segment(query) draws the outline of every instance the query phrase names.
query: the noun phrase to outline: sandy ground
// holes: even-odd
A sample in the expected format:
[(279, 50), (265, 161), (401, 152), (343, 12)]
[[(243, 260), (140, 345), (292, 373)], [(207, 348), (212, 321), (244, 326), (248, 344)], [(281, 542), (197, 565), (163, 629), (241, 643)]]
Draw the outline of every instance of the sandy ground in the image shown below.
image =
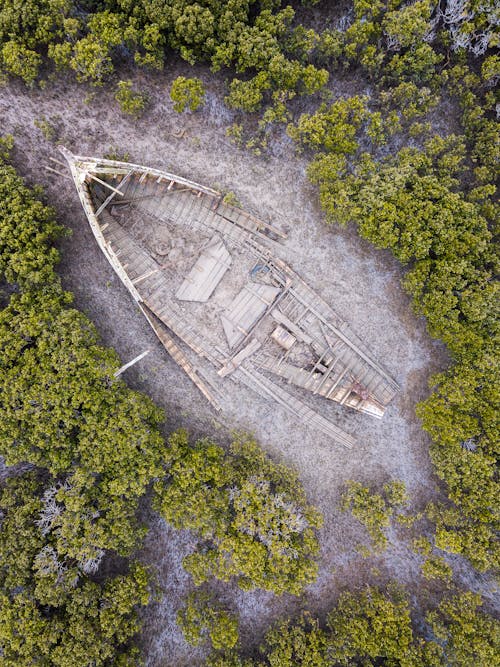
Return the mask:
[[(279, 599), (262, 591), (243, 594), (221, 586), (216, 590), (241, 613), (243, 643), (258, 642), (267, 623), (279, 613), (305, 607), (321, 612), (331, 606), (341, 590), (395, 578), (408, 585), (412, 598), (427, 602), (438, 597), (440, 588), (424, 584), (418, 572), (422, 560), (408, 549), (408, 533), (399, 528), (391, 531), (391, 546), (383, 555), (363, 560), (354, 547), (367, 538), (361, 526), (337, 509), (344, 481), (354, 479), (379, 486), (392, 477), (405, 481), (414, 507), (420, 509), (440, 492), (428, 455), (429, 442), (414, 415), (414, 405), (426, 395), (429, 375), (447, 364), (445, 348), (426, 334), (424, 321), (415, 317), (399, 283), (403, 270), (392, 257), (359, 239), (353, 229), (328, 228), (323, 222), (314, 188), (307, 182), (305, 160), (295, 157), (291, 142), (282, 134), (273, 141), (271, 155), (261, 158), (235, 148), (225, 136), (225, 127), (232, 122), (232, 115), (221, 103), (221, 89), (203, 69), (198, 72), (208, 82), (207, 104), (201, 113), (180, 115), (173, 112), (168, 95), (168, 83), (182, 71), (171, 69), (167, 74), (151, 76), (139, 75), (138, 86), (149, 93), (151, 104), (145, 116), (138, 121), (122, 115), (108, 90), (98, 90), (87, 104), (88, 88), (60, 81), (41, 91), (29, 91), (14, 82), (0, 90), (1, 129), (15, 136), (14, 164), (30, 183), (42, 183), (60, 219), (74, 231), (71, 237), (63, 241), (61, 270), (65, 286), (75, 294), (75, 303), (96, 323), (105, 344), (113, 346), (125, 362), (149, 347), (153, 351), (125, 375), (131, 386), (146, 391), (166, 411), (169, 429), (183, 424), (195, 434), (211, 434), (225, 444), (233, 430), (251, 431), (273, 457), (296, 467), (310, 499), (324, 513), (325, 525), (321, 532), (321, 566), (318, 580), (299, 601), (287, 596)], [(379, 421), (332, 404), (326, 414), (358, 439), (358, 446), (350, 453), (300, 424), (275, 404), (267, 403), (243, 387), (225, 398), (223, 414), (215, 413), (162, 348), (95, 243), (72, 183), (43, 169), (51, 155), (59, 158), (54, 144), (59, 142), (81, 155), (103, 155), (113, 148), (136, 162), (162, 168), (218, 189), (233, 191), (247, 210), (290, 231), (284, 258), (347, 320), (398, 382), (403, 390)], [(143, 556), (158, 569), (159, 599), (146, 610), (142, 641), (148, 667), (195, 665), (203, 652), (188, 647), (174, 626), (175, 612), (190, 583), (180, 564), (194, 540), (187, 534), (173, 532), (159, 518), (151, 517), (151, 528)], [(457, 583), (469, 586), (492, 600), (491, 581), (474, 573), (460, 558), (448, 559), (455, 566)], [(44, 116), (56, 128), (56, 135), (50, 143), (33, 124)], [(173, 136), (185, 129), (183, 138)]]

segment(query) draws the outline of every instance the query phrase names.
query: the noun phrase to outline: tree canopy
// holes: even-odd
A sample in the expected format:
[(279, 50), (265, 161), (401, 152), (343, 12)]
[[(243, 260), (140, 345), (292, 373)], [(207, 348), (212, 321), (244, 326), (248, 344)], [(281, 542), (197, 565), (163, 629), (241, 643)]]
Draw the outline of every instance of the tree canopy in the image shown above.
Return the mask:
[[(119, 363), (116, 353), (101, 346), (95, 328), (83, 314), (71, 307), (71, 295), (63, 291), (54, 269), (59, 256), (52, 243), (62, 232), (51, 210), (40, 202), (41, 191), (28, 189), (13, 169), (0, 159), (0, 191), (4, 202), (0, 214), (0, 275), (16, 288), (0, 314), (0, 452), (8, 466), (18, 464), (0, 491), (0, 649), (3, 665), (49, 665), (69, 667), (77, 662), (86, 665), (135, 665), (138, 653), (131, 640), (139, 628), (136, 608), (149, 602), (148, 577), (144, 567), (130, 559), (124, 573), (95, 579), (104, 559), (117, 554), (130, 556), (145, 534), (136, 517), (138, 500), (161, 471), (163, 441), (157, 428), (163, 416), (150, 400), (113, 378)], [(12, 146), (8, 140), (1, 143), (3, 150)]]
[(286, 619), (279, 621), (269, 629), (254, 659), (246, 659), (235, 650), (215, 652), (208, 661), (209, 667), (338, 667), (356, 665), (395, 667), (439, 667), (495, 664), (500, 640), (500, 623), (479, 610), (480, 598), (469, 593), (448, 597), (435, 609), (428, 612), (424, 625), (415, 630), (412, 623), (408, 598), (398, 586), (392, 585), (383, 591), (376, 587), (367, 587), (360, 591), (343, 593), (335, 607), (327, 614), (327, 622), (323, 625), (307, 612), (295, 619)]
[(3, 665), (15, 667), (37, 664), (71, 667), (77, 659), (80, 665), (94, 666), (114, 664), (134, 665), (138, 653), (130, 641), (139, 628), (136, 607), (147, 604), (149, 597), (146, 570), (137, 563), (131, 564), (127, 573), (107, 578), (100, 584), (88, 577), (93, 571), (88, 562), (76, 562), (59, 543), (52, 533), (43, 530), (43, 516), (48, 489), (44, 480), (45, 475), (33, 472), (11, 477), (0, 491), (1, 528), (0, 533), (0, 645)]
[(155, 485), (156, 495), (154, 505), (166, 520), (176, 527), (194, 530), (200, 537), (199, 549), (184, 559), (185, 568), (191, 573), (196, 584), (200, 584), (212, 576), (225, 581), (235, 578), (239, 586), (245, 589), (259, 587), (279, 593), (286, 591), (297, 594), (315, 579), (317, 568), (314, 558), (318, 551), (316, 530), (321, 524), (321, 517), (317, 510), (306, 503), (304, 492), (294, 473), (284, 466), (273, 462), (253, 440), (242, 438), (234, 441), (229, 453), (211, 441), (202, 440), (190, 445), (186, 431), (179, 431), (170, 436), (165, 479)]
[[(296, 94), (311, 94), (324, 86), (328, 79), (328, 73), (309, 62), (303, 32), (294, 30), (291, 26), (295, 11), (288, 4), (282, 8), (280, 0), (255, 0), (219, 2), (212, 0), (161, 0), (153, 3), (148, 0), (132, 3), (127, 0), (111, 0), (84, 13), (70, 0), (47, 0), (40, 2), (7, 3), (0, 11), (0, 67), (6, 73), (20, 77), (31, 86), (37, 78), (44, 57), (53, 62), (56, 67), (72, 69), (79, 81), (89, 81), (99, 85), (114, 72), (114, 63), (120, 50), (131, 53), (137, 65), (161, 70), (167, 58), (167, 47), (177, 50), (182, 58), (192, 64), (201, 61), (209, 62), (214, 71), (231, 67), (239, 73), (249, 73), (249, 84), (263, 93), (268, 89)], [(240, 108), (247, 108), (249, 103), (230, 94), (231, 104)], [(240, 93), (247, 82), (234, 79), (233, 85), (240, 83)]]

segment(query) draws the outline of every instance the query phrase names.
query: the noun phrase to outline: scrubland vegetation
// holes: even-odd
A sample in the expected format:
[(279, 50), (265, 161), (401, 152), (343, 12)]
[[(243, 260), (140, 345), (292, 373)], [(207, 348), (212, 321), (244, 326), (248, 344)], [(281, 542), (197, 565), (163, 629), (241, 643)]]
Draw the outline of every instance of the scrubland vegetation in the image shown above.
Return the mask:
[[(76, 658), (84, 664), (132, 664), (137, 652), (129, 641), (138, 629), (135, 607), (149, 602), (148, 571), (134, 556), (147, 530), (137, 517), (138, 503), (154, 481), (154, 506), (174, 527), (194, 530), (200, 535), (200, 547), (186, 559), (185, 567), (198, 585), (212, 576), (225, 580), (236, 577), (241, 588), (262, 587), (273, 591), (299, 593), (315, 576), (314, 556), (318, 548), (315, 530), (320, 524), (320, 514), (308, 505), (296, 476), (284, 466), (275, 464), (248, 438), (235, 441), (230, 453), (208, 440), (190, 445), (185, 431), (172, 434), (167, 447), (158, 429), (163, 415), (145, 395), (132, 391), (114, 375), (119, 366), (115, 353), (101, 346), (91, 321), (71, 306), (72, 296), (63, 290), (55, 270), (59, 255), (51, 243), (63, 231), (49, 210), (8, 164), (2, 160), (0, 185), (2, 197), (0, 259), (3, 278), (15, 289), (0, 314), (2, 424), (0, 428), (0, 451), (8, 466), (14, 466), (1, 495), (2, 528), (0, 532), (2, 587), (0, 644), (7, 665), (33, 664), (41, 654), (46, 664), (73, 665)], [(116, 559), (119, 576), (98, 575), (106, 561)], [(5, 154), (11, 143), (7, 138), (3, 144)]]
[[(0, 167), (0, 277), (5, 285), (0, 316), (0, 453), (10, 468), (0, 496), (0, 655), (5, 665), (133, 665), (141, 660), (133, 640), (140, 626), (137, 612), (152, 596), (152, 575), (136, 555), (148, 528), (139, 520), (139, 503), (148, 503), (175, 528), (194, 531), (198, 547), (183, 560), (197, 587), (177, 617), (188, 642), (211, 645), (213, 666), (372, 665), (496, 665), (499, 652), (499, 625), (481, 609), (481, 597), (454, 587), (444, 553), (462, 554), (481, 572), (497, 570), (499, 401), (497, 200), (498, 150), (499, 11), (494, 2), (473, 0), (347, 1), (343, 15), (325, 2), (282, 3), (276, 0), (236, 2), (204, 0), (73, 2), (69, 0), (22, 1), (0, 4), (0, 69), (4, 77), (20, 77), (27, 86), (43, 86), (55, 76), (73, 76), (91, 86), (111, 85), (121, 110), (140, 119), (148, 100), (132, 78), (120, 79), (122, 65), (161, 70), (179, 56), (190, 64), (205, 63), (227, 82), (225, 104), (237, 112), (237, 122), (226, 130), (236, 143), (264, 154), (273, 134), (283, 130), (310, 162), (309, 172), (329, 224), (355, 224), (360, 235), (379, 248), (388, 249), (406, 267), (404, 286), (432, 336), (445, 342), (451, 356), (451, 367), (431, 379), (431, 393), (416, 411), (432, 440), (430, 455), (445, 493), (417, 515), (397, 479), (376, 490), (353, 480), (343, 492), (343, 509), (367, 527), (373, 550), (384, 550), (391, 520), (432, 524), (432, 539), (415, 538), (415, 549), (427, 558), (422, 568), (425, 578), (445, 582), (443, 599), (417, 611), (402, 586), (343, 593), (324, 619), (308, 614), (276, 621), (259, 648), (239, 645), (237, 618), (210, 595), (211, 581), (234, 582), (244, 590), (255, 588), (297, 595), (315, 578), (321, 515), (309, 504), (294, 472), (272, 461), (251, 438), (237, 436), (230, 450), (204, 438), (193, 443), (185, 431), (175, 432), (166, 443), (160, 429), (164, 415), (150, 400), (113, 376), (120, 364), (116, 354), (102, 346), (92, 322), (74, 307), (56, 272), (59, 255), (54, 245), (65, 230), (41, 201), (42, 191), (29, 189), (8, 162), (10, 139), (3, 139)], [(177, 112), (203, 113), (205, 89), (196, 75), (177, 78), (169, 92)], [(364, 81), (364, 93), (339, 98), (334, 79), (348, 73)], [(437, 120), (451, 109), (449, 131)]]

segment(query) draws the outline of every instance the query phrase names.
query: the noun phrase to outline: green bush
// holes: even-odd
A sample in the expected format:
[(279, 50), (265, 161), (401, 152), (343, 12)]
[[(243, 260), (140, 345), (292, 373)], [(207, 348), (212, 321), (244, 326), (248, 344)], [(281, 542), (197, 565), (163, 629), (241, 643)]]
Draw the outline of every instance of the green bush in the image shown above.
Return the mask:
[(119, 81), (117, 85), (117, 90), (115, 94), (115, 98), (118, 102), (122, 112), (135, 117), (138, 118), (142, 115), (146, 107), (147, 99), (145, 95), (134, 91), (132, 81), (128, 80), (129, 81)]
[(101, 667), (111, 664), (136, 664), (138, 651), (130, 642), (140, 627), (136, 611), (138, 607), (147, 604), (149, 597), (146, 571), (140, 564), (130, 562), (127, 573), (117, 576), (101, 576), (98, 584), (88, 576), (94, 574), (99, 565), (99, 558), (76, 562), (66, 557), (66, 549), (61, 551), (53, 533), (44, 531), (43, 513), (57, 511), (47, 505), (47, 487), (42, 474), (26, 473), (9, 479), (0, 491), (0, 509), (2, 516), (2, 529), (0, 533), (0, 650), (5, 667), (16, 667), (40, 664), (56, 667), (72, 667), (76, 657), (81, 665)]
[(170, 96), (174, 104), (174, 110), (180, 113), (184, 111), (188, 108), (193, 112), (197, 111), (204, 103), (205, 92), (202, 81), (196, 77), (188, 78), (180, 76), (173, 81), (171, 88)]
[(422, 574), (427, 579), (437, 579), (447, 581), (451, 580), (453, 573), (452, 569), (441, 556), (432, 556), (425, 560), (422, 566)]
[[(22, 288), (32, 288), (37, 287), (47, 289), (58, 280), (54, 273), (54, 268), (59, 259), (59, 253), (51, 244), (64, 233), (63, 228), (54, 220), (54, 211), (42, 203), (39, 198), (42, 191), (29, 189), (11, 166), (0, 159), (0, 199), (2, 203), (0, 210), (0, 277), (13, 284), (17, 284)], [(10, 142), (4, 140), (2, 145), (8, 149)]]
[(349, 511), (365, 526), (369, 533), (376, 550), (381, 551), (387, 547), (387, 540), (384, 529), (389, 528), (392, 515), (396, 510), (405, 506), (408, 501), (404, 483), (397, 481), (391, 481), (383, 486), (383, 495), (375, 493), (360, 483), (351, 480), (347, 482), (346, 487), (342, 495), (341, 507), (343, 511)]
[(226, 611), (220, 604), (216, 603), (208, 593), (197, 591), (189, 595), (184, 606), (177, 614), (177, 621), (186, 640), (193, 645), (198, 645), (205, 639), (209, 640), (213, 649), (217, 650), (234, 648), (238, 641), (238, 623), (237, 618)]
[(245, 589), (259, 587), (279, 593), (287, 592), (298, 594), (316, 578), (317, 567), (314, 558), (318, 551), (316, 532), (321, 523), (321, 517), (317, 510), (306, 504), (304, 492), (294, 473), (283, 465), (273, 463), (255, 442), (247, 438), (234, 440), (229, 454), (211, 441), (201, 440), (190, 446), (186, 431), (178, 431), (170, 437), (167, 455), (167, 477), (155, 485), (156, 495), (154, 505), (164, 518), (175, 527), (192, 529), (200, 536), (200, 544), (197, 550), (184, 559), (184, 566), (192, 575), (197, 586), (213, 576), (225, 581), (235, 578), (239, 586)]
[(472, 664), (489, 665), (496, 664), (500, 638), (500, 624), (493, 618), (479, 611), (480, 597), (467, 593), (444, 599), (436, 609), (427, 613), (424, 623), (419, 624), (418, 631), (413, 630), (407, 596), (397, 587), (390, 584), (385, 592), (370, 586), (357, 593), (343, 593), (337, 604), (327, 616), (326, 627), (320, 626), (319, 622), (307, 613), (292, 621), (287, 619), (278, 622), (267, 631), (265, 639), (253, 659), (244, 658), (233, 651), (214, 654), (208, 662), (209, 667), (347, 667), (354, 665), (396, 665), (400, 667), (468, 667)]

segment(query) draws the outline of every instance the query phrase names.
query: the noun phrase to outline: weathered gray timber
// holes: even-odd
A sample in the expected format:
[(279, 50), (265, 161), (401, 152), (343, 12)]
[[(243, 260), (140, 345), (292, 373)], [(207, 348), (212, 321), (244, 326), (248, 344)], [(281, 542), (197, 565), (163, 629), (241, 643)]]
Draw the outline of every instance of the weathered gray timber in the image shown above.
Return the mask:
[(300, 419), (346, 447), (352, 447), (355, 440), (307, 402), (314, 395), (380, 418), (399, 387), (380, 364), (374, 360), (366, 346), (339, 317), (279, 256), (279, 246), (287, 236), (274, 226), (224, 202), (219, 192), (166, 172), (134, 164), (97, 158), (76, 156), (61, 148), (70, 168), (80, 199), (97, 242), (167, 350), (216, 409), (220, 408), (216, 395), (219, 390), (208, 379), (210, 367), (224, 387), (232, 381), (246, 385), (265, 398), (274, 400)]

